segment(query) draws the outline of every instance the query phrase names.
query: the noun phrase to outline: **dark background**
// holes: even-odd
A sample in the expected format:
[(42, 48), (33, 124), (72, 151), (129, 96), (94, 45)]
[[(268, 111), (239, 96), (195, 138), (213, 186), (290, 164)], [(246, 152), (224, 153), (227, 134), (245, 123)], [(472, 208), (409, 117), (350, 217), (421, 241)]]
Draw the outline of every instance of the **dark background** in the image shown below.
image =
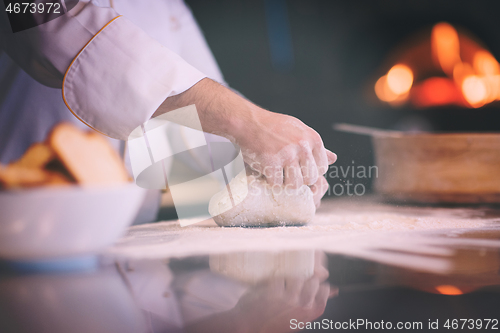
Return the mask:
[[(295, 116), (322, 134), (326, 147), (338, 154), (337, 166), (359, 165), (368, 166), (373, 165), (372, 149), (369, 137), (333, 132), (332, 123), (343, 122), (383, 128), (403, 129), (415, 124), (426, 124), (436, 131), (500, 131), (499, 106), (492, 105), (477, 109), (460, 109), (456, 107), (422, 110), (415, 110), (408, 106), (394, 108), (377, 100), (372, 88), (376, 79), (386, 71), (387, 59), (392, 49), (411, 35), (423, 29), (430, 29), (436, 22), (445, 21), (469, 31), (485, 44), (496, 58), (500, 59), (500, 1), (439, 1), (417, 0), (345, 1), (311, 0), (186, 0), (199, 23), (228, 83), (258, 105), (270, 110)], [(365, 183), (369, 192), (372, 181), (365, 179), (355, 179), (354, 183)], [(331, 184), (346, 180), (330, 179)]]

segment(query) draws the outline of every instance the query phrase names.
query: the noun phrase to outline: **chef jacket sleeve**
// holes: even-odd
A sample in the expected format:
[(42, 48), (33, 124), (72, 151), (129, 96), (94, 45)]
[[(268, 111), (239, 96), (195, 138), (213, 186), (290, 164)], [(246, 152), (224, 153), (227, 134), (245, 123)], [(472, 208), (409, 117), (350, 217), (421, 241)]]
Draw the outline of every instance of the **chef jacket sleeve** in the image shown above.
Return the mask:
[(166, 98), (184, 92), (206, 76), (151, 37), (124, 17), (118, 15), (113, 9), (95, 6), (91, 3), (82, 1), (65, 15), (27, 30), (16, 32), (8, 31), (8, 19), (4, 12), (0, 14), (1, 34), (1, 48), (5, 50), (16, 63), (35, 79), (45, 85), (62, 88), (63, 99), (69, 109), (78, 119), (100, 132), (114, 138), (125, 140), (134, 129), (148, 120)]

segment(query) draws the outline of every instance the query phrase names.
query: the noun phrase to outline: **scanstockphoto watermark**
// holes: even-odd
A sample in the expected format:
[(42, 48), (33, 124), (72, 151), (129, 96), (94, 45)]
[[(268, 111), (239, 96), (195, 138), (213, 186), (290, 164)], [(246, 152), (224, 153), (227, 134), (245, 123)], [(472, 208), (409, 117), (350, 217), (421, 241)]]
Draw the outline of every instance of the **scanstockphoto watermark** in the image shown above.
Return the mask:
[(325, 175), (330, 184), (327, 194), (337, 196), (363, 196), (366, 192), (366, 182), (371, 179), (378, 178), (378, 167), (373, 165), (372, 166), (356, 165), (355, 161), (352, 161), (351, 165), (343, 166), (331, 165), (328, 171)]
[[(390, 329), (398, 330), (422, 330), (424, 326), (424, 323), (419, 321), (394, 322), (381, 320), (379, 321), (372, 321), (365, 319), (358, 319), (346, 321), (334, 321), (326, 318), (319, 322), (302, 322), (295, 319), (290, 319), (290, 330), (318, 329), (325, 330), (392, 330)], [(429, 328), (433, 328), (432, 327), (429, 320)]]
[(299, 321), (296, 319), (291, 319), (289, 323), (291, 330), (302, 330), (306, 329), (325, 330), (410, 330), (451, 330), (499, 330), (499, 319), (491, 318), (465, 318), (431, 319), (427, 319), (427, 321), (386, 321), (382, 320), (378, 321), (373, 321), (366, 319), (350, 319), (347, 321), (336, 321), (325, 318), (321, 321), (305, 322)]

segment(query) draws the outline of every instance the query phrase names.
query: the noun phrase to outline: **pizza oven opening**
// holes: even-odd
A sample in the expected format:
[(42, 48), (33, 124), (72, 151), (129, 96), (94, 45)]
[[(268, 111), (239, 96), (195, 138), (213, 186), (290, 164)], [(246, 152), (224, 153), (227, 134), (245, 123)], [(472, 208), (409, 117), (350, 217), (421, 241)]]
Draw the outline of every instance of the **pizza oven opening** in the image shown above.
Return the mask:
[(376, 95), (381, 101), (386, 102), (396, 107), (401, 104), (407, 103), (416, 108), (426, 108), (453, 105), (463, 108), (478, 108), (500, 101), (500, 65), (484, 44), (475, 36), (469, 33), (464, 29), (445, 22), (439, 22), (430, 29), (421, 32), (399, 46), (392, 57), (394, 63), (386, 73), (378, 79), (374, 87)]
[(379, 69), (379, 73), (372, 85), (378, 102), (396, 109), (405, 108), (418, 116), (424, 126), (409, 126), (403, 129), (475, 132), (499, 130), (497, 109), (500, 104), (500, 64), (484, 42), (476, 35), (470, 32), (466, 27), (442, 21), (409, 35), (388, 52), (385, 60)]

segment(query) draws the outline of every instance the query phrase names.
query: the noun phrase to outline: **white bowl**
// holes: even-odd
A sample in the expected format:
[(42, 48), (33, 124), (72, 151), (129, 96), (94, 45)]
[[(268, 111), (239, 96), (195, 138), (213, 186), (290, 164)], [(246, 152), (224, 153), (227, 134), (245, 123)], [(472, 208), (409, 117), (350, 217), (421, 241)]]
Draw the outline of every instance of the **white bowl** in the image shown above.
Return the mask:
[(145, 191), (132, 183), (107, 187), (84, 187), (76, 186), (0, 191), (0, 259), (24, 261), (62, 258), (94, 254), (115, 242), (126, 230), (133, 221), (144, 198)]

